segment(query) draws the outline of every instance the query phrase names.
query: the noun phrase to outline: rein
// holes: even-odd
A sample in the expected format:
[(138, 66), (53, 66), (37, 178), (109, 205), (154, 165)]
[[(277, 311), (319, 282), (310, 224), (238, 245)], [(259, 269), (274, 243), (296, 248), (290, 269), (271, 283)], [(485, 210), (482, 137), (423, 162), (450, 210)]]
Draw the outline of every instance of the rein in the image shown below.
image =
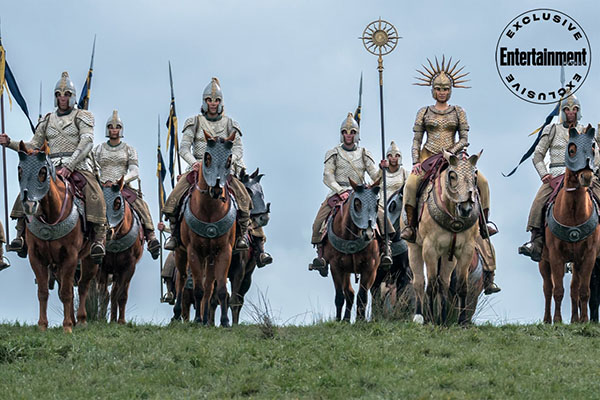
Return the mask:
[(57, 219), (54, 223), (49, 223), (42, 217), (44, 216), (39, 216), (38, 219), (43, 223), (49, 226), (55, 226), (62, 221), (63, 218), (66, 212), (67, 205), (69, 197), (70, 192), (70, 188), (68, 180), (64, 180), (65, 188), (65, 193), (60, 213)]

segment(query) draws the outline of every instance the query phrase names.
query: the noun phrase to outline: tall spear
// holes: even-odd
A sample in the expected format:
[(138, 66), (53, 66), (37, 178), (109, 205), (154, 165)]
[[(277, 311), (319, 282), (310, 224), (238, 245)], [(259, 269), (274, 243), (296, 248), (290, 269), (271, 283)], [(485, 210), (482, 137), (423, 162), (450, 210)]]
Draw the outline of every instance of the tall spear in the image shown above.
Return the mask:
[[(0, 72), (3, 76), (0, 76), (0, 107), (1, 133), (4, 135), (5, 131), (4, 98), (5, 75), (6, 59), (1, 37), (1, 27), (0, 30)], [(2, 146), (3, 183), (5, 222), (5, 227), (6, 243), (10, 243), (9, 231), (8, 199), (7, 186), (7, 175), (6, 152), (6, 146)]]
[[(363, 44), (368, 52), (378, 56), (378, 62), (380, 101), (381, 146), (382, 150), (382, 160), (386, 158), (385, 151), (384, 109), (383, 96), (383, 60), (382, 56), (391, 53), (396, 47), (399, 38), (396, 28), (390, 23), (379, 18), (379, 20), (371, 22), (365, 29), (362, 38)], [(385, 169), (382, 169), (383, 193), (384, 207), (384, 224), (385, 252), (386, 256), (390, 256), (390, 251), (388, 241), (387, 193), (386, 174)]]
[(363, 81), (363, 75), (361, 71), (361, 74), (359, 88), (359, 96), (358, 105), (356, 110), (354, 114), (354, 118), (358, 125), (360, 126), (361, 119), (362, 115), (362, 101)]
[(90, 66), (82, 92), (78, 104), (78, 108), (82, 109), (87, 110), (89, 106), (90, 95), (91, 89), (91, 85), (93, 70), (95, 51), (96, 36), (95, 34), (94, 39), (92, 53), (91, 57)]
[(171, 183), (174, 187), (174, 166), (175, 162), (174, 157), (175, 152), (177, 155), (178, 173), (181, 175), (181, 161), (178, 146), (177, 129), (177, 119), (175, 106), (175, 102), (173, 82), (171, 65), (169, 60), (169, 74), (171, 94), (171, 100), (170, 104), (169, 117), (167, 121), (167, 126), (168, 130), (167, 135), (167, 146), (169, 149), (169, 171), (171, 175)]
[(40, 81), (40, 88), (39, 105), (39, 110), (38, 119), (38, 123), (41, 121), (42, 117), (42, 81)]
[[(162, 210), (164, 199), (164, 188), (163, 181), (165, 173), (163, 175), (164, 168), (161, 150), (160, 133), (160, 113), (158, 116), (158, 129), (157, 164), (158, 192), (159, 200), (158, 198), (159, 210), (159, 222), (162, 223)], [(162, 281), (163, 252), (163, 230), (159, 231), (160, 243), (160, 258), (159, 271), (160, 293), (160, 299), (162, 300), (164, 296), (164, 293)]]

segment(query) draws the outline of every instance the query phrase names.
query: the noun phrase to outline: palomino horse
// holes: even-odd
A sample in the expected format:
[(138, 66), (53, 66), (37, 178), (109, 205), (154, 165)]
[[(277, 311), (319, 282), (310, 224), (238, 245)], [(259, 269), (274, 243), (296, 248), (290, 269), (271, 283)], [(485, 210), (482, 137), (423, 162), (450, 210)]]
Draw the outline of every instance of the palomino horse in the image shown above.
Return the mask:
[(102, 188), (104, 196), (110, 235), (106, 242), (106, 254), (100, 267), (98, 279), (98, 284), (100, 295), (101, 315), (105, 316), (108, 303), (108, 291), (107, 286), (109, 273), (113, 275), (110, 297), (111, 309), (110, 322), (117, 322), (117, 309), (118, 311), (118, 323), (125, 324), (125, 312), (130, 282), (135, 271), (135, 267), (141, 258), (143, 250), (143, 233), (141, 224), (138, 217), (133, 209), (125, 199), (122, 193), (123, 185), (123, 177), (116, 183), (109, 183)]
[[(561, 305), (564, 294), (563, 280), (565, 271), (565, 263), (572, 262), (571, 300), (572, 306), (571, 322), (588, 322), (588, 303), (590, 296), (590, 282), (594, 264), (600, 248), (600, 231), (597, 207), (589, 191), (593, 178), (595, 144), (594, 140), (595, 130), (589, 125), (581, 136), (573, 127), (569, 132), (569, 141), (565, 156), (566, 170), (562, 187), (557, 194), (555, 202), (548, 207), (546, 218), (545, 245), (539, 267), (543, 280), (543, 288), (545, 299), (544, 323), (562, 322)], [(551, 302), (553, 296), (555, 304), (554, 317), (551, 316)]]
[[(468, 157), (464, 152), (456, 156), (444, 150), (444, 158), (449, 164), (428, 186), (420, 201), (421, 220), (419, 226), (416, 243), (408, 243), (410, 266), (414, 274), (413, 282), (417, 299), (415, 321), (422, 322), (425, 290), (424, 263), (427, 271), (427, 283), (428, 313), (432, 320), (446, 323), (449, 303), (449, 289), (452, 273), (456, 270), (459, 315), (458, 322), (462, 324), (467, 323), (466, 305), (468, 288), (468, 274), (475, 250), (475, 237), (478, 233), (478, 223), (479, 213), (476, 182), (476, 164), (481, 153)], [(436, 313), (435, 306), (438, 302), (440, 312)]]
[(344, 321), (349, 321), (355, 296), (350, 279), (351, 273), (360, 274), (360, 286), (357, 304), (357, 320), (364, 320), (366, 316), (366, 309), (368, 298), (368, 293), (374, 283), (379, 263), (379, 247), (374, 235), (376, 235), (379, 180), (370, 186), (358, 185), (350, 179), (353, 190), (338, 210), (337, 205), (333, 214), (329, 217), (326, 238), (323, 251), (324, 258), (331, 267), (332, 276), (335, 288), (336, 321), (342, 320), (342, 308), (345, 304)]
[(90, 281), (97, 273), (97, 265), (90, 260), (90, 242), (84, 238), (83, 227), (78, 209), (71, 184), (61, 178), (57, 178), (56, 170), (48, 155), (48, 148), (45, 142), (40, 150), (28, 150), (23, 142), (19, 142), (19, 157), (18, 176), (20, 187), (20, 196), (27, 219), (26, 240), (28, 244), (28, 256), (37, 281), (39, 305), (40, 305), (38, 326), (42, 331), (48, 328), (47, 307), (49, 292), (48, 288), (49, 270), (56, 276), (60, 284), (59, 296), (63, 304), (63, 328), (66, 333), (71, 333), (75, 322), (73, 298), (73, 289), (75, 273), (79, 259), (81, 259), (81, 276), (78, 287), (79, 295), (79, 305), (77, 313), (77, 323), (86, 324), (85, 304)]
[[(196, 312), (195, 322), (209, 323), (209, 304), (216, 282), (216, 292), (221, 308), (221, 326), (229, 326), (228, 309), (227, 277), (232, 255), (236, 230), (236, 207), (227, 187), (232, 159), (231, 153), (235, 132), (225, 139), (215, 138), (204, 132), (207, 144), (201, 168), (196, 174), (192, 173), (180, 179), (196, 177), (189, 196), (185, 201), (180, 231), (182, 246), (175, 250), (176, 264), (179, 272), (178, 287), (184, 287), (189, 262), (194, 285), (194, 296)], [(182, 290), (179, 290), (174, 311), (174, 319), (180, 319), (181, 313)]]

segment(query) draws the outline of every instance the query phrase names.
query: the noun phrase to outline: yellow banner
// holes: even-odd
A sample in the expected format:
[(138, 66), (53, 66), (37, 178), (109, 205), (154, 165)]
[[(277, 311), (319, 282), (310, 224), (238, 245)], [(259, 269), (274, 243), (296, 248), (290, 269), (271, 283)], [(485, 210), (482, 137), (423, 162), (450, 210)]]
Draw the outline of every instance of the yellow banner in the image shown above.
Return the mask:
[(2, 95), (4, 89), (5, 83), (5, 50), (1, 44), (0, 47), (0, 95)]

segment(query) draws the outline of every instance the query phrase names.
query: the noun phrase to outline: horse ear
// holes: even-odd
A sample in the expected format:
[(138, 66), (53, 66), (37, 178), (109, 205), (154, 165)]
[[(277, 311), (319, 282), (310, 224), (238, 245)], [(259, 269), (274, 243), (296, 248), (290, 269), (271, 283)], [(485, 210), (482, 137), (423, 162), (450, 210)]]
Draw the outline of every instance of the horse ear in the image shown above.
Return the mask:
[(249, 176), (252, 178), (256, 178), (259, 173), (259, 169), (257, 166), (257, 169)]
[(592, 124), (588, 124), (587, 128), (586, 129), (586, 135), (591, 137), (592, 138), (596, 137), (595, 136), (595, 129), (590, 125)]
[(260, 174), (256, 177), (256, 181), (259, 182), (260, 182), (261, 178), (265, 175), (264, 174)]
[(122, 176), (117, 182), (116, 184), (119, 186), (119, 190), (123, 190), (122, 189), (124, 185), (124, 176)]
[(377, 195), (380, 191), (381, 187), (378, 185), (376, 186), (372, 186), (372, 188), (373, 192)]
[(212, 147), (216, 143), (214, 137), (212, 136), (204, 130), (203, 129), (204, 136), (207, 143), (207, 145), (211, 146)]
[(19, 142), (18, 151), (21, 152), (25, 152), (23, 153), (28, 154), (28, 150), (24, 142), (22, 140)]
[(468, 161), (470, 162), (472, 166), (476, 166), (476, 164), (481, 156), (483, 149), (477, 154), (475, 154), (469, 157)]
[(231, 141), (225, 140), (224, 143), (225, 148), (229, 150), (230, 149), (233, 147), (233, 141)]
[(377, 179), (374, 183), (373, 181), (373, 184), (370, 186), (373, 187), (381, 185), (381, 176), (378, 178)]
[(236, 134), (236, 130), (234, 129), (231, 133), (225, 140), (228, 142), (234, 143), (233, 142), (235, 139)]
[(45, 140), (41, 148), (39, 149), (40, 151), (41, 152), (47, 155), (48, 154), (50, 153), (50, 150), (46, 140)]
[(459, 161), (458, 157), (452, 154), (447, 159), (450, 165), (454, 167), (456, 167), (458, 165), (458, 161)]
[(352, 190), (357, 190), (358, 185), (350, 178), (349, 177), (349, 182), (351, 186), (354, 189)]
[(578, 131), (573, 127), (572, 126), (569, 130), (569, 138), (571, 139), (579, 135)]

